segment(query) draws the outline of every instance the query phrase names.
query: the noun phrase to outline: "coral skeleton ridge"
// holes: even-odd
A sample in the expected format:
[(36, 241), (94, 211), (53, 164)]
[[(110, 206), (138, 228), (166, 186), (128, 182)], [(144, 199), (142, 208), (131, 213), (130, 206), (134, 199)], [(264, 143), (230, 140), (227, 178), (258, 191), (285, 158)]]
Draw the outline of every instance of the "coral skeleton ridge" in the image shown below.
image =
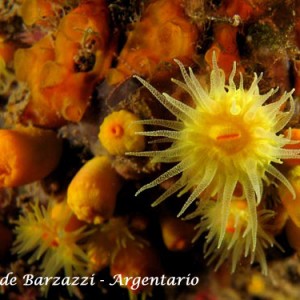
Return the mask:
[[(156, 125), (164, 129), (140, 132), (136, 134), (151, 137), (165, 138), (170, 145), (166, 150), (136, 152), (128, 154), (139, 156), (151, 157), (153, 162), (170, 163), (176, 163), (170, 169), (151, 182), (143, 186), (138, 190), (137, 194), (156, 186), (169, 179), (181, 174), (180, 178), (152, 204), (156, 205), (178, 192), (178, 197), (191, 190), (191, 193), (177, 216), (182, 216), (188, 207), (199, 198), (204, 202), (215, 197), (220, 204), (219, 213), (216, 217), (221, 216), (217, 245), (220, 250), (226, 234), (226, 226), (230, 213), (231, 201), (239, 184), (242, 189), (242, 196), (246, 201), (250, 232), (252, 237), (251, 246), (251, 251), (261, 247), (257, 245), (257, 233), (260, 227), (257, 212), (257, 206), (261, 201), (263, 196), (264, 184), (269, 185), (277, 180), (286, 186), (291, 194), (295, 195), (293, 188), (287, 179), (276, 167), (284, 159), (299, 158), (299, 149), (284, 149), (285, 145), (293, 143), (289, 137), (284, 137), (280, 132), (289, 122), (295, 110), (295, 104), (292, 96), (293, 90), (286, 92), (275, 102), (267, 103), (268, 99), (276, 93), (279, 89), (271, 89), (265, 94), (260, 94), (258, 85), (263, 76), (254, 73), (254, 78), (249, 89), (244, 89), (243, 76), (240, 72), (240, 81), (238, 87), (233, 80), (236, 74), (236, 63), (234, 63), (227, 85), (224, 71), (218, 67), (215, 52), (212, 59), (212, 70), (210, 74), (210, 87), (208, 91), (201, 85), (191, 69), (187, 72), (182, 63), (176, 59), (185, 82), (172, 79), (172, 81), (188, 93), (194, 102), (194, 108), (174, 98), (166, 93), (161, 93), (139, 76), (135, 76), (156, 98), (163, 105), (175, 116), (176, 120), (151, 119), (139, 122), (145, 125)], [(282, 110), (284, 104), (288, 109)]]

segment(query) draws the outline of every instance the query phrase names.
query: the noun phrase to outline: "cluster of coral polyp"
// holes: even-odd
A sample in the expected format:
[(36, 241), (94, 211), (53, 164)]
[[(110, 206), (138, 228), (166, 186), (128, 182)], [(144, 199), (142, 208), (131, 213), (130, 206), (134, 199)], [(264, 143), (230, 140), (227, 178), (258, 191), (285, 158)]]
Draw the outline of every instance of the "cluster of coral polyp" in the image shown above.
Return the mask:
[[(100, 0), (55, 1), (45, 0), (17, 0), (0, 2), (0, 99), (1, 103), (0, 156), (0, 245), (1, 272), (14, 272), (19, 285), (2, 287), (10, 299), (45, 297), (49, 299), (66, 298), (68, 294), (83, 299), (96, 299), (108, 293), (113, 298), (122, 299), (124, 286), (128, 291), (130, 299), (144, 299), (152, 294), (155, 299), (169, 298), (163, 283), (161, 287), (137, 284), (135, 278), (170, 278), (170, 285), (177, 276), (203, 276), (216, 271), (215, 282), (209, 288), (199, 285), (198, 290), (210, 290), (217, 295), (222, 275), (237, 272), (261, 272), (267, 276), (273, 262), (270, 257), (284, 258), (284, 253), (300, 252), (300, 125), (299, 109), (300, 83), (300, 2), (296, 0), (192, 0), (150, 0), (146, 1)], [(264, 296), (263, 279), (256, 275), (260, 283), (250, 282), (248, 292)], [(98, 282), (87, 287), (69, 284), (77, 276)], [(35, 286), (25, 287), (23, 275), (29, 273), (39, 278)], [(58, 289), (44, 278), (54, 277), (64, 278)], [(121, 288), (108, 285), (117, 279)]]

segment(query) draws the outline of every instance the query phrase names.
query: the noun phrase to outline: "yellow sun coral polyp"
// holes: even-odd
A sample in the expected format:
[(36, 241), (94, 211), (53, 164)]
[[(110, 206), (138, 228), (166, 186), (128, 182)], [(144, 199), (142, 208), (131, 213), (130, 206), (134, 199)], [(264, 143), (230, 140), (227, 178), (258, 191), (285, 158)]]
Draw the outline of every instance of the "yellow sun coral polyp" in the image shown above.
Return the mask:
[[(299, 150), (282, 148), (287, 144), (291, 143), (290, 139), (277, 133), (284, 128), (291, 118), (294, 112), (294, 101), (292, 97), (293, 90), (283, 94), (278, 101), (266, 105), (267, 100), (276, 93), (278, 89), (272, 89), (266, 94), (260, 95), (258, 84), (262, 77), (255, 74), (253, 81), (248, 90), (244, 89), (242, 73), (240, 76), (240, 82), (238, 86), (234, 82), (237, 64), (233, 64), (233, 68), (226, 85), (224, 71), (218, 67), (215, 55), (213, 55), (210, 79), (210, 87), (208, 91), (201, 85), (190, 68), (188, 73), (180, 62), (176, 61), (180, 68), (185, 83), (174, 79), (172, 81), (189, 93), (194, 103), (194, 108), (185, 104), (165, 93), (161, 94), (155, 88), (140, 77), (135, 77), (178, 119), (174, 121), (157, 119), (145, 120), (142, 124), (161, 126), (167, 129), (142, 132), (138, 134), (145, 136), (166, 138), (172, 144), (169, 148), (159, 151), (146, 151), (138, 153), (130, 153), (136, 156), (152, 157), (153, 162), (177, 163), (153, 181), (143, 186), (136, 194), (153, 187), (174, 176), (182, 174), (180, 178), (152, 204), (156, 205), (180, 190), (179, 196), (192, 189), (190, 195), (180, 211), (179, 216), (200, 196), (204, 198), (215, 197), (222, 202), (221, 221), (221, 231), (219, 245), (224, 237), (230, 204), (236, 185), (240, 184), (248, 206), (254, 249), (257, 229), (256, 205), (261, 201), (263, 186), (264, 182), (268, 184), (276, 179), (283, 183), (294, 196), (294, 190), (282, 173), (275, 168), (274, 163), (282, 163), (282, 159), (299, 158)], [(281, 107), (289, 101), (289, 111), (282, 111)]]
[(104, 120), (100, 127), (100, 131), (98, 136), (101, 143), (106, 150), (112, 155), (124, 155), (128, 151), (139, 151), (143, 150), (145, 146), (144, 137), (136, 135), (135, 132), (139, 131), (143, 131), (143, 126), (139, 124), (134, 123), (140, 119), (134, 114), (128, 111), (124, 110), (120, 110), (112, 113), (107, 116)]
[(274, 216), (274, 212), (266, 209), (259, 209), (257, 213), (258, 223), (257, 230), (255, 251), (253, 251), (252, 226), (247, 205), (247, 201), (243, 199), (233, 199), (229, 205), (229, 209), (227, 222), (225, 226), (225, 234), (221, 246), (218, 246), (222, 230), (221, 218), (216, 217), (221, 215), (223, 209), (220, 201), (209, 200), (201, 202), (196, 212), (191, 215), (202, 215), (200, 223), (195, 227), (199, 230), (194, 240), (207, 231), (205, 247), (204, 245), (205, 258), (209, 258), (208, 263), (217, 262), (215, 270), (219, 268), (226, 259), (230, 258), (231, 267), (231, 271), (234, 272), (238, 264), (242, 258), (250, 258), (250, 263), (257, 262), (260, 264), (263, 274), (267, 274), (267, 264), (264, 250), (269, 247), (273, 247), (274, 244), (278, 246), (272, 235), (267, 232), (268, 223)]
[[(85, 226), (81, 226), (70, 229), (70, 222), (74, 222), (74, 217), (72, 213), (65, 202), (60, 205), (64, 205), (64, 218), (56, 214), (62, 207), (57, 208), (55, 204), (51, 204), (46, 208), (40, 205), (39, 201), (35, 201), (31, 206), (29, 211), (26, 211), (26, 215), (20, 216), (16, 223), (15, 233), (16, 237), (14, 244), (13, 252), (18, 254), (19, 256), (23, 256), (28, 253), (33, 252), (28, 261), (29, 264), (42, 258), (40, 268), (42, 271), (42, 276), (48, 277), (55, 276), (62, 268), (66, 276), (71, 277), (75, 275), (85, 275), (87, 264), (87, 256), (80, 245), (80, 242), (92, 232), (85, 230)], [(73, 286), (68, 286), (68, 289), (71, 295)], [(46, 294), (49, 286), (45, 286), (45, 292)]]

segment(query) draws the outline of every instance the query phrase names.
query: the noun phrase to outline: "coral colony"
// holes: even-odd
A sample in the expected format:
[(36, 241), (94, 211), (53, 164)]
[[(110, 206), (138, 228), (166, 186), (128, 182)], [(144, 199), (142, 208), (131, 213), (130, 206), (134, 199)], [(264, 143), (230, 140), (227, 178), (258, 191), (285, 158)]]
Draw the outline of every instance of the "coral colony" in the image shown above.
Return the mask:
[[(272, 0), (212, 0), (198, 1), (176, 0), (74, 0), (15, 0), (0, 2), (0, 253), (0, 293), (9, 299), (127, 299), (171, 299), (176, 294), (182, 300), (191, 292), (196, 299), (217, 299), (221, 290), (228, 290), (228, 295), (235, 293), (242, 299), (257, 297), (274, 299), (279, 292), (277, 282), (284, 281), (293, 295), (299, 295), (299, 284), (291, 281), (300, 276), (300, 260), (294, 253), (300, 254), (300, 121), (299, 110), (300, 82), (300, 1)], [(282, 298), (295, 299), (285, 294)]]

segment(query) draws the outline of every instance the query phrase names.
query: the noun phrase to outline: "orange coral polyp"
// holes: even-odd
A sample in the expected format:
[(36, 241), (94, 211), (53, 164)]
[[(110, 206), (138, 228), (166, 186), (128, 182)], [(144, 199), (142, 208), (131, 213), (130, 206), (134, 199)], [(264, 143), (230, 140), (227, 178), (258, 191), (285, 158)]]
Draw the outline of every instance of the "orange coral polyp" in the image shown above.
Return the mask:
[(58, 139), (55, 132), (49, 130), (45, 130), (32, 127), (17, 127), (16, 129), (10, 130), (0, 129), (0, 187), (13, 187), (29, 183), (41, 179), (49, 174), (57, 165), (60, 159), (62, 148), (62, 141)]
[(106, 150), (112, 155), (123, 155), (129, 151), (139, 151), (143, 150), (145, 146), (145, 138), (134, 133), (138, 132), (142, 132), (144, 130), (143, 125), (138, 123), (139, 119), (136, 115), (128, 111), (124, 110), (120, 110), (112, 113), (108, 115), (100, 126), (100, 130), (98, 136), (101, 143)]
[(103, 222), (112, 216), (115, 208), (117, 194), (121, 186), (120, 180), (116, 172), (112, 167), (108, 157), (104, 156), (99, 156), (90, 160), (80, 169), (72, 180), (68, 188), (67, 195), (67, 201), (71, 209), (78, 219), (90, 223), (98, 224)]

